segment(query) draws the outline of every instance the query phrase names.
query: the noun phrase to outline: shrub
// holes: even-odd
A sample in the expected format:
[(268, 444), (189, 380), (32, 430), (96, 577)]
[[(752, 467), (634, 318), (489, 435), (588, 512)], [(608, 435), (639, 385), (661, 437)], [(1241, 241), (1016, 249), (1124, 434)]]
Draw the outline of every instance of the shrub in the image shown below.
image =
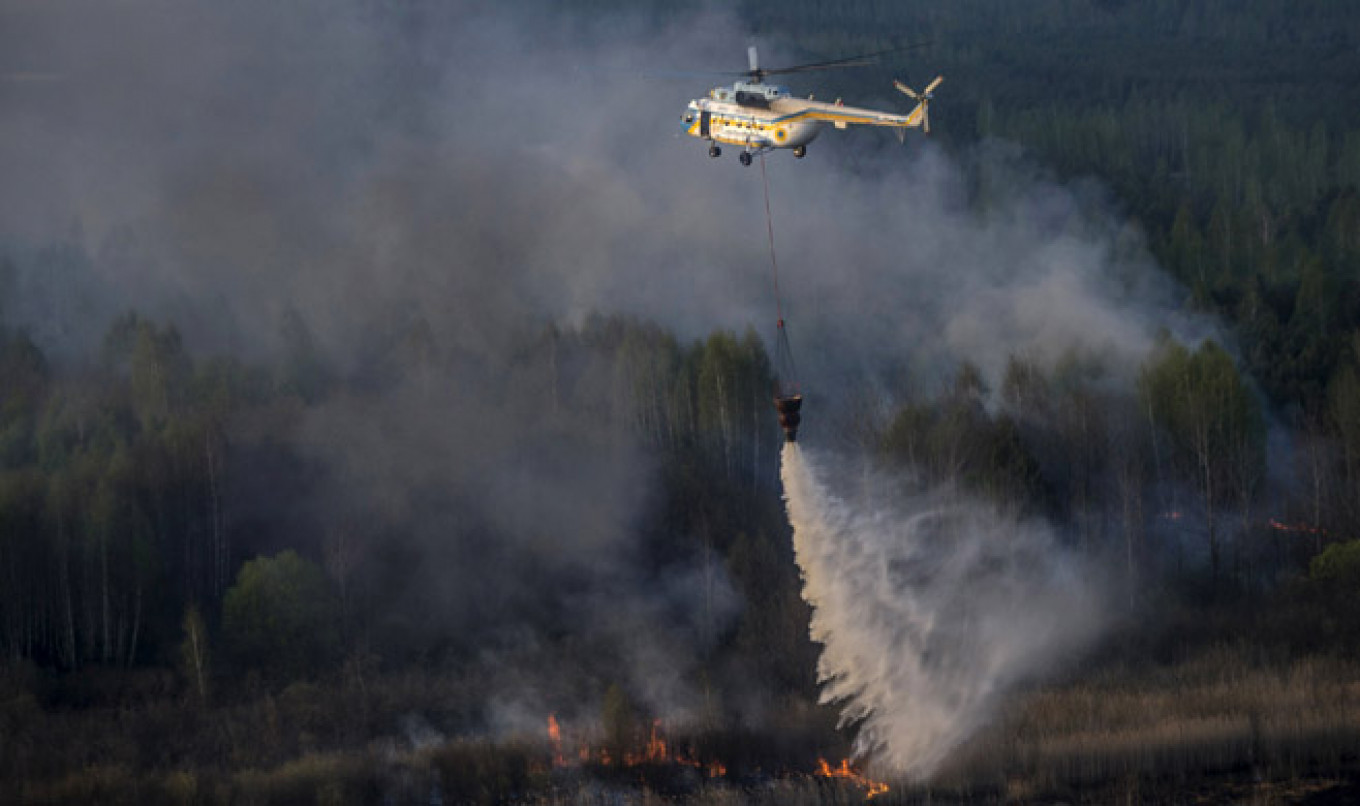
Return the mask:
[(339, 640), (335, 627), (338, 610), (336, 597), (321, 568), (290, 550), (271, 558), (261, 557), (244, 564), (224, 599), (223, 626), (233, 656), (243, 667), (257, 669), (274, 679), (294, 679), (308, 677), (336, 657)]

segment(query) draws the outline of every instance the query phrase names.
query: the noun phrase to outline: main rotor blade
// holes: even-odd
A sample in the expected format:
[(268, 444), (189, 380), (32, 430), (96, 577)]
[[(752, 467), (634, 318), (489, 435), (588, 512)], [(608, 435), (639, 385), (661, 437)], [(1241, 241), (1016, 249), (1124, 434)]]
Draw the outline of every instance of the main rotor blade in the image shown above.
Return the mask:
[(923, 90), (923, 94), (929, 95), (943, 82), (944, 78), (942, 75), (937, 77)]
[(760, 74), (769, 75), (790, 74), (795, 73), (844, 68), (866, 67), (875, 63), (871, 60), (863, 59), (859, 59), (852, 61), (811, 65), (800, 65), (782, 68), (769, 68), (760, 70)]
[(780, 68), (768, 68), (760, 69), (760, 73), (768, 75), (784, 74), (817, 70), (867, 66), (873, 63), (879, 57), (889, 54), (914, 49), (930, 43), (920, 42), (911, 45), (829, 61), (810, 63)]
[(755, 74), (759, 69), (757, 49), (755, 45), (748, 45), (748, 60), (750, 71)]
[(709, 70), (677, 70), (623, 67), (581, 66), (576, 66), (575, 71), (581, 73), (604, 74), (644, 78), (677, 79), (700, 78), (712, 78), (716, 77), (725, 78), (746, 75), (746, 71), (730, 70), (725, 71)]

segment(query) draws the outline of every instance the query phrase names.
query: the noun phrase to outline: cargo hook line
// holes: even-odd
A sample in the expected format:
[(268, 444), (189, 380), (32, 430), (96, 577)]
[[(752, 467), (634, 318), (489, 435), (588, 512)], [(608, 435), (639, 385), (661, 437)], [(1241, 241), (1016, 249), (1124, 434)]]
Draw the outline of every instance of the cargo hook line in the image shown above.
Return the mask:
[(768, 180), (765, 155), (762, 151), (760, 155), (762, 180), (764, 192), (765, 209), (767, 216), (767, 231), (773, 278), (774, 294), (776, 303), (777, 319), (778, 328), (782, 331), (784, 324), (782, 313), (782, 303), (780, 294), (777, 261), (773, 231)]
[(786, 435), (786, 442), (795, 442), (801, 418), (800, 413), (802, 398), (782, 310), (782, 302), (778, 278), (778, 270), (769, 193), (769, 186), (764, 153), (761, 152), (761, 169), (767, 224), (767, 232), (771, 261), (777, 317), (777, 326), (774, 359), (775, 380), (774, 401), (780, 424)]

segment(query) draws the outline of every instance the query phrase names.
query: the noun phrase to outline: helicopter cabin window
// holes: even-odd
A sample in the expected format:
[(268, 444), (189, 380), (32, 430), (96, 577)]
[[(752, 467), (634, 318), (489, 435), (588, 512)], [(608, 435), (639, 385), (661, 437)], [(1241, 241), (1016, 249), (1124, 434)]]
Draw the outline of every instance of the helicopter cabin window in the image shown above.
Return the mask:
[(769, 109), (770, 104), (768, 98), (762, 93), (743, 91), (736, 92), (736, 100), (738, 104), (744, 106)]

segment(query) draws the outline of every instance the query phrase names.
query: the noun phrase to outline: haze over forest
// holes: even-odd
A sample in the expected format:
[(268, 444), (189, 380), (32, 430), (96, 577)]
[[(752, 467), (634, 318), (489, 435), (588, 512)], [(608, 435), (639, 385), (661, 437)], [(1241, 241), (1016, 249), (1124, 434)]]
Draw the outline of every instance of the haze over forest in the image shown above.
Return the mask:
[[(0, 799), (9, 802), (416, 802), (557, 803), (585, 796), (811, 804), (889, 785), (886, 801), (1159, 798), (1257, 780), (1283, 802), (1355, 786), (1360, 541), (1360, 13), (1337, 3), (1073, 0), (928, 3), (542, 4), (15, 1), (0, 8), (0, 658)], [(930, 135), (827, 129), (798, 161), (784, 150), (765, 155), (782, 304), (806, 397), (797, 459), (789, 460), (770, 400), (776, 311), (760, 171), (683, 134), (683, 106), (743, 67), (750, 42), (771, 67), (901, 48), (868, 68), (790, 76), (793, 93), (906, 112), (891, 79), (920, 88), (940, 73)]]

